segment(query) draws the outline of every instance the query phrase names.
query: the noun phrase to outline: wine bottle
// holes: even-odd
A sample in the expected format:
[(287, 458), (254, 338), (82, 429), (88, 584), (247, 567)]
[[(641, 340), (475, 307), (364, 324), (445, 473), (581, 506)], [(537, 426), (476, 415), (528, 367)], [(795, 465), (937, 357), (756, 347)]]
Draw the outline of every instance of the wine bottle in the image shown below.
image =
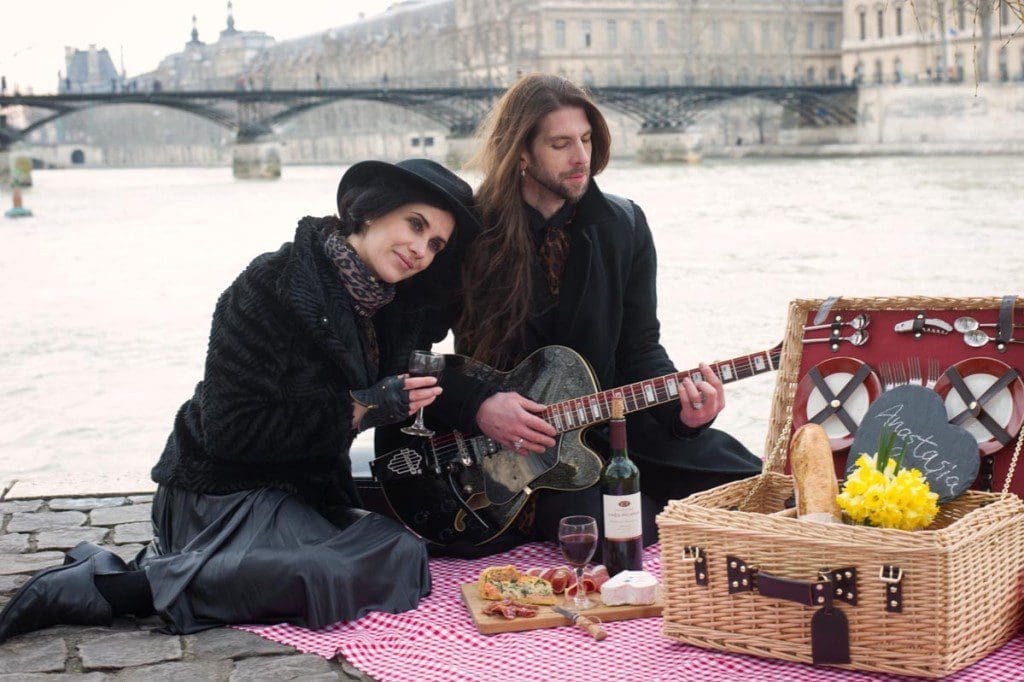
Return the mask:
[(623, 397), (617, 393), (612, 401), (612, 413), (610, 425), (611, 456), (602, 471), (601, 478), (604, 529), (603, 542), (603, 561), (611, 576), (625, 570), (642, 570), (642, 517), (639, 470), (629, 458), (627, 448)]

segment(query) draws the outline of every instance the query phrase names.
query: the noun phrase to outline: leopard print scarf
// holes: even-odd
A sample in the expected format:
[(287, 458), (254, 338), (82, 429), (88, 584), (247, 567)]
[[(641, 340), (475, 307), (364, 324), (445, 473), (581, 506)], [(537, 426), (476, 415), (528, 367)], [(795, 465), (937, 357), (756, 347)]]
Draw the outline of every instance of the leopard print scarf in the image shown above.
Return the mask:
[(375, 277), (366, 265), (358, 256), (341, 233), (337, 231), (331, 231), (324, 244), (325, 252), (335, 266), (342, 282), (352, 299), (357, 312), (362, 316), (368, 318), (373, 316), (376, 311), (393, 300), (395, 293), (395, 287)]

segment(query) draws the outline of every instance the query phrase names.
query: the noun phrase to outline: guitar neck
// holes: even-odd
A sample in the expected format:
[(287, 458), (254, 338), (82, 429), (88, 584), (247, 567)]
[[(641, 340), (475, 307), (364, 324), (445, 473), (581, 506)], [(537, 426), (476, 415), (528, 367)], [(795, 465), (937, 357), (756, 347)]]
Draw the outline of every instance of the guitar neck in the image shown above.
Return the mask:
[[(683, 377), (690, 377), (696, 384), (704, 380), (699, 367), (600, 392), (551, 404), (539, 415), (560, 433), (607, 421), (611, 418), (611, 401), (616, 394), (621, 394), (624, 399), (626, 412), (630, 414), (679, 399), (679, 387)], [(710, 368), (724, 384), (776, 370), (781, 354), (781, 345), (769, 350), (711, 364)]]

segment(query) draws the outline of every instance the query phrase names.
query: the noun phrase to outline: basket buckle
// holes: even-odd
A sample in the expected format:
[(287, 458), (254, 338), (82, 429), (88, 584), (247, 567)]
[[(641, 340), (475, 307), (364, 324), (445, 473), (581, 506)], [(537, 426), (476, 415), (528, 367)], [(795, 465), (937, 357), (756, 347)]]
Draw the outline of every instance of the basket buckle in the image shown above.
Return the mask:
[(884, 565), (880, 567), (879, 578), (885, 585), (884, 594), (885, 606), (887, 612), (896, 613), (902, 612), (903, 601), (902, 596), (902, 582), (903, 572), (900, 567), (893, 565)]
[(694, 575), (695, 583), (699, 586), (708, 586), (708, 579), (707, 558), (706, 553), (700, 546), (685, 546), (682, 552), (681, 561), (688, 563), (692, 563), (694, 568)]
[(879, 579), (885, 583), (896, 584), (901, 582), (903, 573), (901, 568), (893, 565), (884, 565), (880, 568), (879, 575)]

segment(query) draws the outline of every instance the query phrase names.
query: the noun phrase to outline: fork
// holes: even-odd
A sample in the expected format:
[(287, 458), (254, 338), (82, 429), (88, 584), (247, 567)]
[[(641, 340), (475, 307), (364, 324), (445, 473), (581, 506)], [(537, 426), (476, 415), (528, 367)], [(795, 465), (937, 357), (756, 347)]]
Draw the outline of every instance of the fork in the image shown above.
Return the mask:
[(891, 389), (892, 385), (891, 379), (889, 361), (881, 361), (878, 365), (878, 374), (880, 375), (883, 385), (883, 391), (887, 391)]
[(920, 358), (915, 357), (907, 359), (907, 364), (909, 368), (909, 384), (916, 385), (924, 386), (924, 382), (921, 367)]
[(928, 369), (927, 382), (926, 386), (929, 388), (934, 388), (938, 381), (940, 376), (940, 365), (938, 359), (928, 359)]
[(907, 384), (909, 381), (907, 375), (907, 370), (905, 365), (902, 361), (894, 363), (894, 386), (901, 386)]

